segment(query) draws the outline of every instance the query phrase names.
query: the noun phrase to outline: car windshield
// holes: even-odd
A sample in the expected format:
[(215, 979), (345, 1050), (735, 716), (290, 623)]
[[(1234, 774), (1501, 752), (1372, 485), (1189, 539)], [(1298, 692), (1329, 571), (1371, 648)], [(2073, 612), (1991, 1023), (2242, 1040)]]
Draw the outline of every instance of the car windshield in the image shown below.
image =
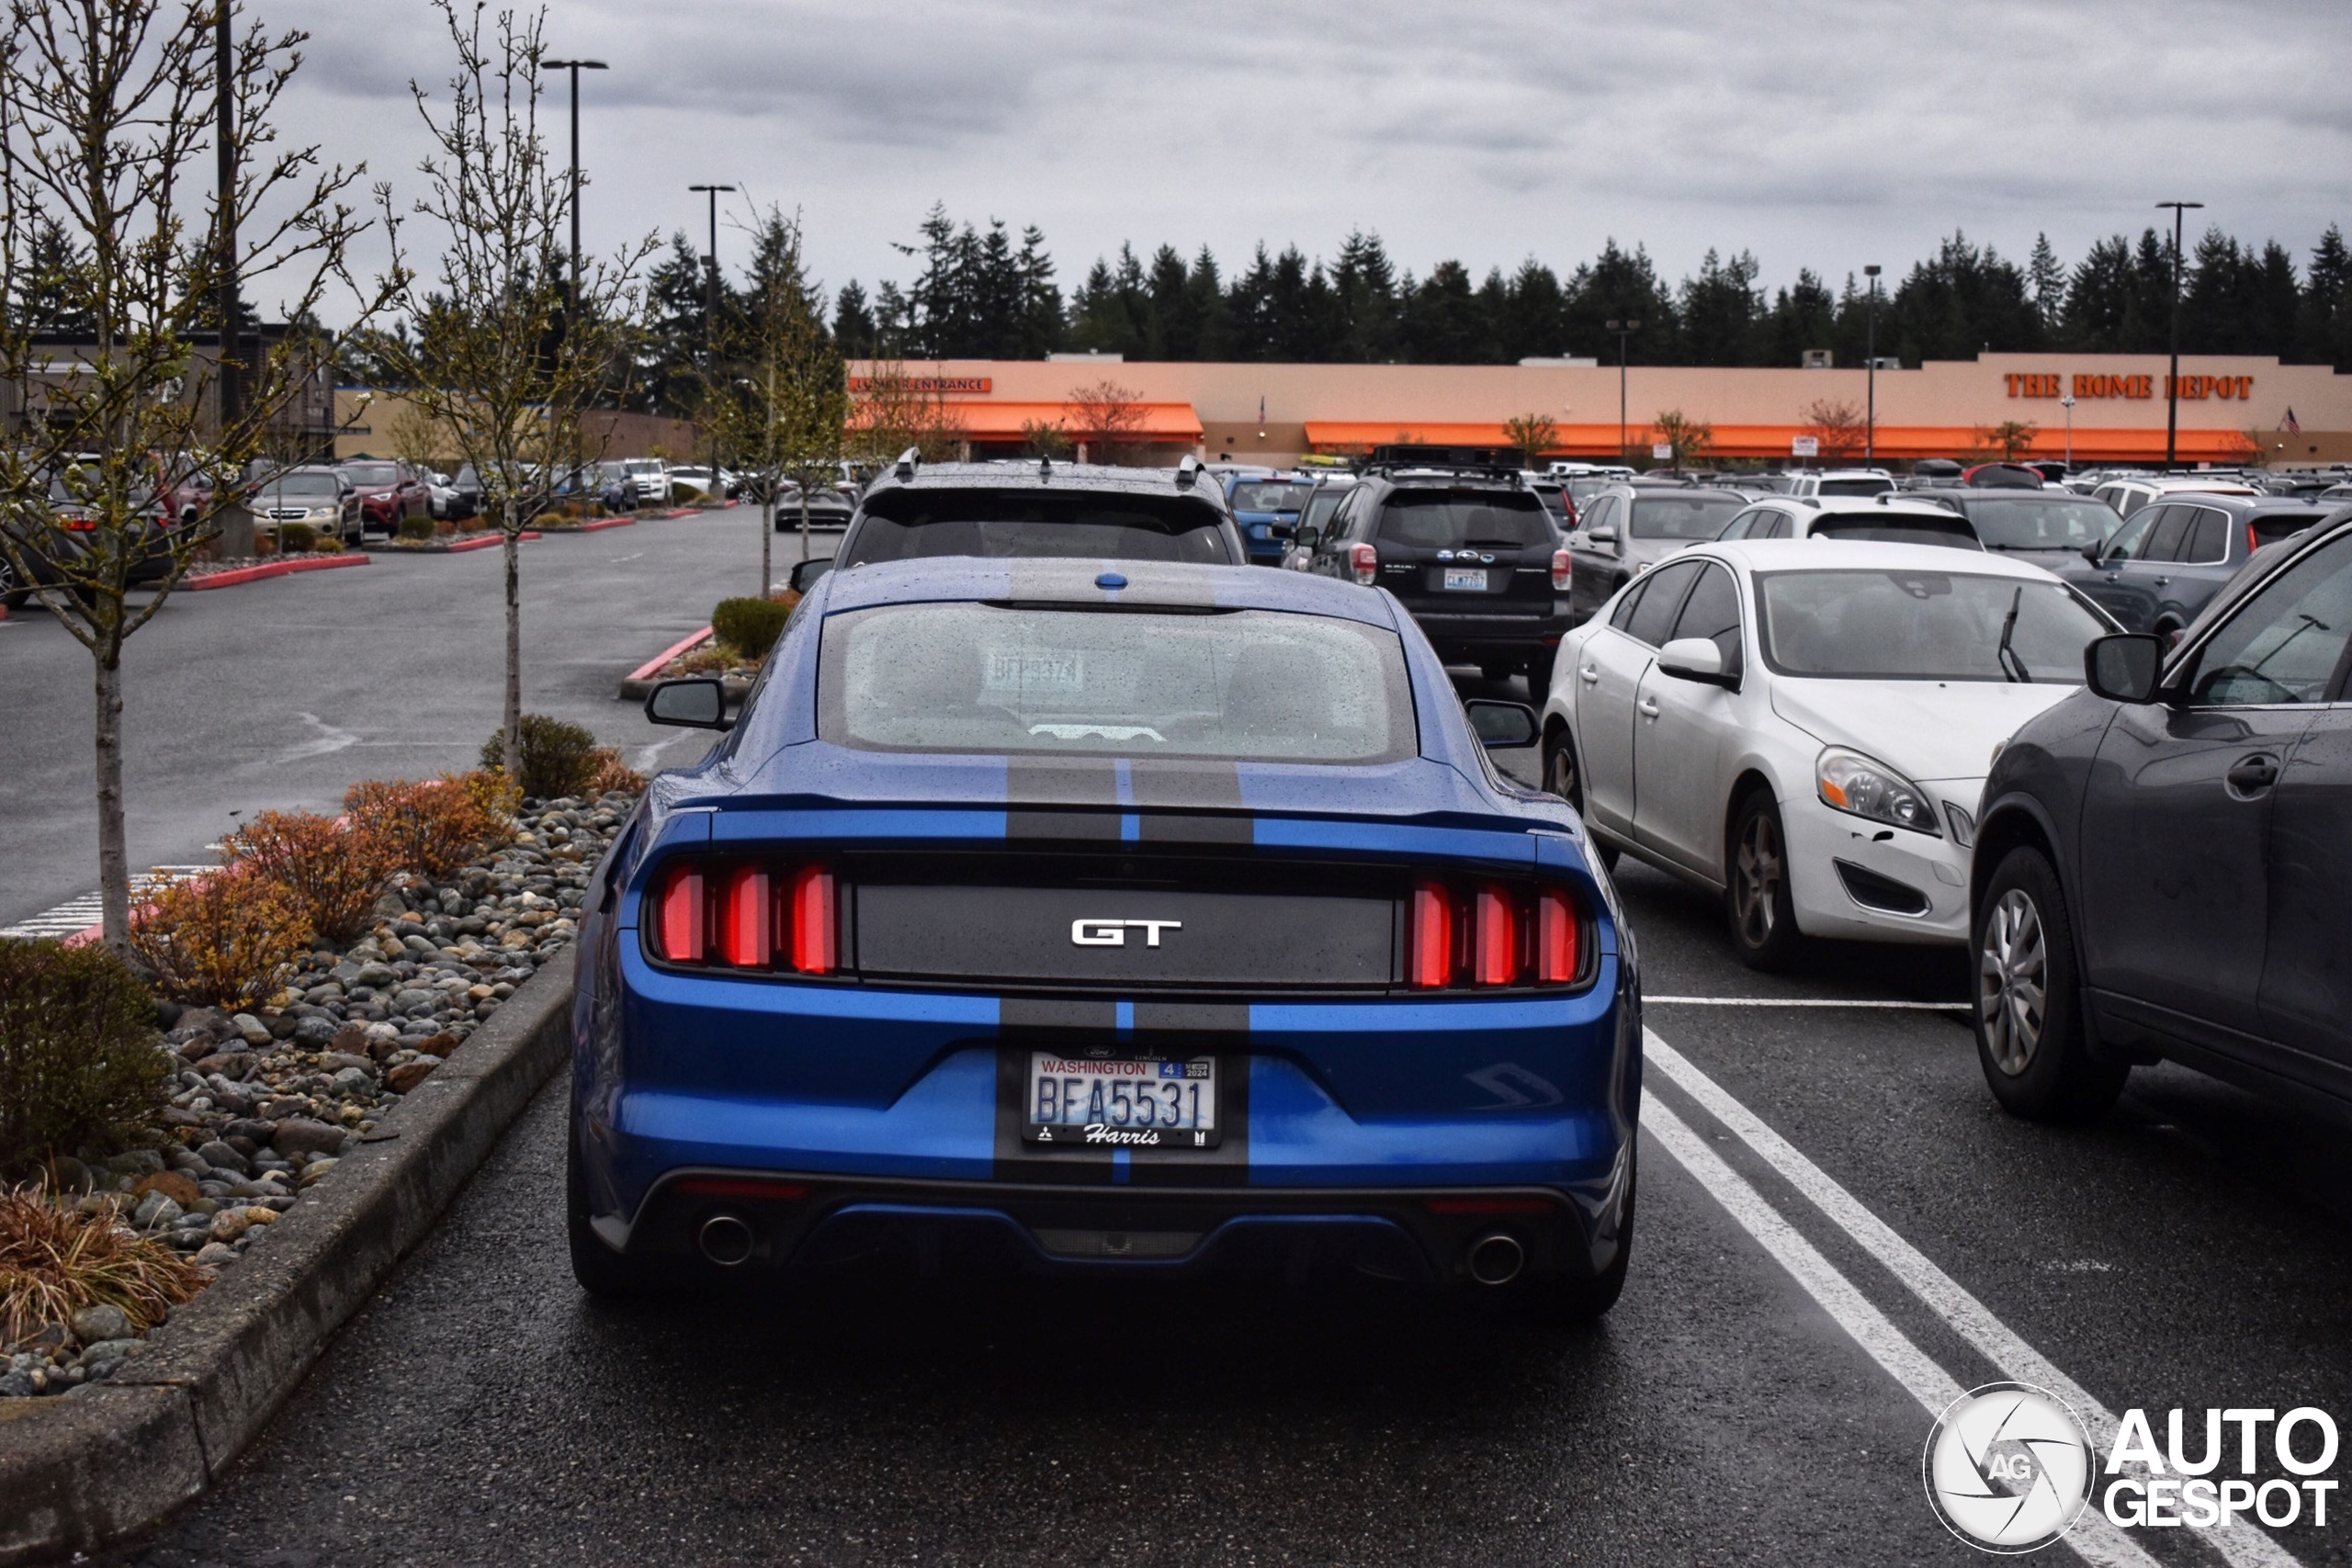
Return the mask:
[(1302, 513), (1301, 525), (1303, 528), (1321, 528), (1325, 526), (1347, 493), (1346, 488), (1326, 487), (1313, 493)]
[(2099, 502), (2084, 499), (2057, 499), (2021, 495), (2011, 497), (1973, 499), (1965, 503), (1965, 513), (1983, 543), (1989, 548), (2003, 550), (2076, 550), (2101, 543), (2120, 520), (2113, 509)]
[(1554, 536), (1541, 503), (1529, 491), (1453, 493), (1402, 492), (1392, 498), (1383, 510), (1378, 536), (1384, 542), (1427, 548), (1453, 548), (1467, 546), (1517, 547), (1549, 544)]
[(1218, 525), (1222, 518), (1207, 502), (1168, 496), (1135, 496), (1079, 492), (1046, 494), (1012, 491), (906, 490), (871, 499), (846, 565), (942, 556), (1108, 558), (1235, 564)]
[(1097, 611), (956, 604), (885, 606), (828, 617), (821, 635), (819, 728), (821, 738), (861, 750), (967, 753), (1032, 752), (1364, 764), (1403, 760), (1419, 746), (1400, 641), (1392, 632), (1347, 620), (1254, 610), (1202, 615)]
[(1997, 681), (2027, 678), (2036, 682), (2081, 684), (2085, 645), (2109, 629), (2073, 592), (2061, 583), (2003, 577), (1903, 570), (1833, 570), (1776, 572), (1758, 576), (1761, 638), (1768, 661), (1777, 672), (1791, 676), (1884, 680)]
[(1851, 478), (1826, 478), (1819, 482), (1817, 493), (1826, 497), (1865, 497), (1892, 492), (1895, 488), (1891, 479), (1876, 477), (1855, 477)]
[(624, 460), (623, 467), (627, 472), (637, 475), (649, 474), (658, 474), (663, 471), (662, 461), (656, 459)]
[(1237, 484), (1231, 495), (1231, 504), (1237, 512), (1276, 513), (1295, 513), (1299, 511), (1309, 487), (1287, 481), (1245, 481)]
[(307, 501), (334, 499), (340, 493), (336, 476), (321, 473), (291, 473), (281, 476), (268, 483), (264, 491), (265, 497), (282, 497)]
[(1808, 528), (1809, 536), (1850, 540), (1935, 546), (1979, 551), (1984, 547), (1963, 521), (1956, 517), (1940, 520), (1935, 518), (1864, 515), (1830, 516), (1817, 519)]
[(392, 485), (398, 482), (397, 467), (390, 463), (354, 463), (344, 466), (343, 472), (356, 485)]
[(1586, 476), (1569, 479), (1564, 485), (1566, 492), (1580, 510), (1589, 499), (1616, 481), (1599, 476)]
[(1702, 491), (1686, 494), (1636, 495), (1632, 503), (1631, 536), (1637, 538), (1700, 540), (1713, 540), (1734, 515), (1747, 504), (1745, 497), (1729, 491)]

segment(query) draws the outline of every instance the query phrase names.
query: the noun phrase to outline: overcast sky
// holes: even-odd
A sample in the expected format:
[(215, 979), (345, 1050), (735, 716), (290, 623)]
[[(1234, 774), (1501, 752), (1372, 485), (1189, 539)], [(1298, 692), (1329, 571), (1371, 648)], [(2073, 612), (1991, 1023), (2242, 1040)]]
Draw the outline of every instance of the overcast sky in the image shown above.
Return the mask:
[[(2352, 219), (2351, 5), (2335, 0), (1683, 0), (1673, 6), (1528, 0), (1091, 1), (552, 0), (548, 47), (612, 62), (583, 80), (584, 228), (592, 252), (652, 230), (705, 233), (704, 206), (687, 184), (722, 181), (803, 213), (813, 271), (829, 286), (913, 272), (894, 250), (935, 200), (957, 218), (1041, 226), (1068, 287), (1120, 242), (1212, 248), (1229, 271), (1259, 240), (1328, 255), (1352, 227), (1378, 231), (1401, 267), (1456, 257), (1478, 273), (1535, 255), (1566, 273), (1610, 237), (1646, 245), (1670, 281), (1695, 268), (1705, 249), (1753, 250), (1771, 285), (1809, 265), (1835, 280), (1871, 261), (1897, 274), (1955, 227), (2020, 259), (2042, 230), (2070, 264), (2096, 236), (2144, 227), (2166, 197), (2205, 200), (2207, 219), (2245, 238), (2279, 238), (2301, 260), (2328, 221)], [(247, 0), (256, 17), (314, 33), (285, 116), (288, 130), (413, 195), (423, 145), (406, 84), (445, 79), (450, 52), (426, 0)], [(732, 268), (747, 247), (721, 216), (720, 255)]]

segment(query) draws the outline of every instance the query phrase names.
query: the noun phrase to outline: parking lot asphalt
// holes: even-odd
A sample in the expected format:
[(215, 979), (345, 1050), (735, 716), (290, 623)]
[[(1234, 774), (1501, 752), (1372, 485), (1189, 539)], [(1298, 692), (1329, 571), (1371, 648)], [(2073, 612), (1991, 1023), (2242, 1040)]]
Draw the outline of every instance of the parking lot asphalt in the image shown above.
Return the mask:
[[(454, 555), (373, 555), (363, 568), (306, 573), (210, 592), (176, 593), (126, 646), (124, 724), (130, 849), (133, 866), (209, 863), (207, 846), (258, 808), (337, 810), (344, 789), (365, 777), (416, 777), (470, 766), (502, 715), (503, 597), (498, 549)], [(614, 693), (628, 671), (706, 623), (716, 600), (756, 587), (760, 527), (754, 509), (742, 507), (522, 545), (524, 709), (584, 724), (639, 768), (675, 759), (692, 732), (657, 729)], [(32, 604), (0, 620), (0, 925), (26, 918), (97, 886), (90, 657), (42, 607)], [(797, 536), (777, 536), (775, 567), (779, 581), (797, 556)], [(838, 535), (819, 535), (818, 553), (829, 553)]]
[[(1631, 864), (1619, 876), (1651, 998), (1638, 1240), (1625, 1296), (1600, 1326), (1568, 1334), (1383, 1294), (1367, 1282), (1073, 1292), (971, 1279), (886, 1281), (617, 1310), (591, 1306), (570, 1280), (561, 1235), (562, 1084), (542, 1094), (432, 1236), (328, 1352), (265, 1438), (215, 1492), (109, 1562), (154, 1568), (370, 1563), (905, 1562), (1951, 1563), (1982, 1561), (1934, 1520), (1920, 1479), (1931, 1402), (1999, 1378), (2059, 1384), (2104, 1411), (2236, 1406), (2352, 1408), (2352, 1371), (2341, 1356), (2352, 1292), (2352, 1161), (2329, 1130), (2176, 1068), (2142, 1069), (2116, 1111), (2091, 1128), (2059, 1132), (2007, 1119), (1985, 1094), (1963, 1018), (1953, 1011), (1767, 1003), (1959, 1000), (1968, 976), (1952, 952), (1825, 948), (1795, 975), (1753, 976), (1730, 958), (1715, 901)], [(2337, 1527), (2077, 1533), (2089, 1562), (2262, 1564), (2352, 1562)]]

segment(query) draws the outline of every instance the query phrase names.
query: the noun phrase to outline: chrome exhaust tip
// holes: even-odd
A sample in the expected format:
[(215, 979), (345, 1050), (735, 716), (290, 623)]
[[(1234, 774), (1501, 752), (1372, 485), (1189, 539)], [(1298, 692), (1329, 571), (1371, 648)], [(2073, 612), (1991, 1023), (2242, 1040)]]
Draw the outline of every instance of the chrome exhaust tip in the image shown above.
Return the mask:
[(1516, 1238), (1507, 1233), (1494, 1232), (1480, 1237), (1471, 1244), (1466, 1254), (1466, 1265), (1471, 1277), (1482, 1285), (1495, 1286), (1508, 1284), (1519, 1275), (1525, 1264), (1525, 1249)]
[(746, 1223), (735, 1215), (721, 1213), (706, 1221), (697, 1233), (698, 1247), (707, 1259), (721, 1268), (733, 1268), (748, 1260), (754, 1247), (753, 1233)]

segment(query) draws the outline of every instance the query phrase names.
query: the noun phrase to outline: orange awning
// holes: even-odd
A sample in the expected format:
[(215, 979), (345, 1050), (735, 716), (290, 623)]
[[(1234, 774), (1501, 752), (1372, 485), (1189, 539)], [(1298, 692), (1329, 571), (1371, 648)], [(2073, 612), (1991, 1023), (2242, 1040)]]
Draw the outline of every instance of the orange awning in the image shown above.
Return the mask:
[[(1025, 427), (1051, 424), (1074, 433), (1081, 421), (1071, 406), (1058, 402), (947, 400), (943, 406), (948, 423), (957, 427), (963, 437), (978, 441), (1018, 441), (1023, 439)], [(1158, 445), (1198, 443), (1204, 436), (1203, 425), (1190, 402), (1134, 403), (1137, 421), (1119, 437), (1123, 440)]]
[[(1410, 443), (1460, 446), (1510, 446), (1501, 423), (1381, 421), (1307, 421), (1304, 426), (1308, 446), (1320, 452), (1363, 452), (1383, 443)], [(1882, 424), (1876, 428), (1873, 449), (1877, 457), (1903, 460), (1968, 456), (1981, 451), (1983, 442), (1973, 427), (1913, 427)], [(2162, 461), (2165, 449), (2164, 430), (2078, 428), (2073, 433), (2073, 457), (2078, 462)], [(1803, 425), (1715, 425), (1706, 457), (1722, 458), (1790, 458), (1792, 439), (1808, 433)], [(2190, 461), (2243, 461), (2250, 455), (2246, 438), (2235, 430), (2181, 430), (2176, 446), (2179, 459)], [(1620, 427), (1612, 423), (1561, 425), (1547, 457), (1618, 457)], [(2027, 456), (2060, 458), (2068, 449), (2064, 427), (2040, 427)], [(1646, 424), (1635, 423), (1625, 427), (1624, 439), (1632, 450), (1644, 452), (1657, 437)], [(1858, 450), (1832, 461), (1860, 460)]]

